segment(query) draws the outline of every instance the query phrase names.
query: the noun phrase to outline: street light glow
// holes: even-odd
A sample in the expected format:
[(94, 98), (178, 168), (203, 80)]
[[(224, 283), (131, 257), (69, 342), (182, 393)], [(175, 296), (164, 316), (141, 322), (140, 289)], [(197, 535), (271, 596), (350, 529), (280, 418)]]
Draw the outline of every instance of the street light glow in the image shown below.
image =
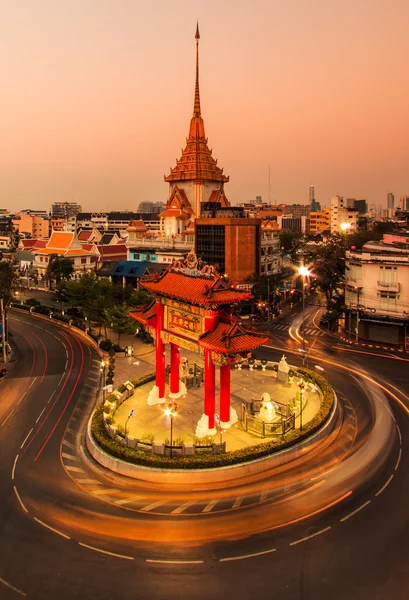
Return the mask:
[(351, 223), (345, 222), (344, 222), (340, 224), (340, 227), (343, 232), (347, 231), (351, 227)]
[(300, 266), (298, 270), (298, 273), (303, 276), (309, 276), (310, 274), (310, 272), (308, 268), (304, 266)]

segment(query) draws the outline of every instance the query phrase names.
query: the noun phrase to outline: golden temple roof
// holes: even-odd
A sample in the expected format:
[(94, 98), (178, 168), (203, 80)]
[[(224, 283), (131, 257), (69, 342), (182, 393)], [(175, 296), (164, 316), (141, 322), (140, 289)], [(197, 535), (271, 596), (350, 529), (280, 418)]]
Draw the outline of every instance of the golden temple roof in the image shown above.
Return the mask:
[(164, 178), (166, 182), (180, 181), (185, 180), (205, 180), (218, 181), (223, 183), (229, 181), (229, 177), (223, 174), (223, 169), (217, 166), (217, 161), (213, 157), (207, 143), (208, 141), (205, 135), (204, 122), (201, 115), (199, 81), (199, 41), (200, 37), (198, 24), (195, 37), (196, 41), (196, 79), (195, 84), (194, 107), (193, 115), (190, 124), (189, 136), (186, 141), (186, 146), (182, 153), (181, 157), (168, 176)]

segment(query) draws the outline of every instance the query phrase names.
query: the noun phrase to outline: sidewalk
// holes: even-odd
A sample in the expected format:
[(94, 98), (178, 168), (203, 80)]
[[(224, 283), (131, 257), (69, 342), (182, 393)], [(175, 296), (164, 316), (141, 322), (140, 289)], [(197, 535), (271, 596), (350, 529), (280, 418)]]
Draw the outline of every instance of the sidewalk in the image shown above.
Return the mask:
[[(243, 368), (242, 370), (233, 369), (231, 373), (231, 405), (236, 411), (240, 421), (243, 403), (247, 400), (259, 400), (264, 392), (268, 392), (272, 400), (288, 405), (294, 398), (298, 390), (298, 378), (294, 376), (294, 382), (290, 384), (280, 382), (275, 377), (272, 370), (263, 371), (259, 368), (251, 371)], [(151, 382), (136, 389), (134, 394), (117, 409), (115, 416), (115, 424), (124, 426), (131, 410), (136, 409), (136, 415), (127, 421), (127, 434), (139, 439), (145, 435), (153, 435), (156, 441), (163, 441), (170, 436), (170, 420), (162, 414), (164, 405), (148, 406), (147, 401), (148, 394), (155, 382)], [(135, 349), (133, 357), (125, 357), (120, 353), (116, 353), (114, 388), (128, 379), (134, 379), (155, 371), (155, 350), (153, 345), (142, 343), (136, 336), (124, 335), (121, 339), (121, 346), (130, 345)], [(193, 443), (197, 424), (203, 412), (204, 387), (188, 389), (187, 394), (177, 400), (178, 412), (173, 424), (173, 438), (182, 438), (185, 443)], [(234, 450), (270, 440), (275, 438), (262, 438), (243, 430), (239, 422), (223, 433), (223, 439), (226, 443), (228, 450)], [(318, 393), (307, 390), (305, 394), (305, 401), (302, 417), (304, 425), (314, 417), (320, 409), (320, 397)], [(202, 361), (197, 354), (181, 349), (181, 355), (186, 356), (191, 364), (195, 362), (202, 365)], [(216, 385), (216, 410), (218, 413), (219, 395), (219, 382), (217, 376)], [(215, 436), (215, 441), (219, 441), (219, 429)], [(296, 427), (299, 428), (299, 416), (296, 417)], [(165, 358), (169, 365), (169, 352)]]

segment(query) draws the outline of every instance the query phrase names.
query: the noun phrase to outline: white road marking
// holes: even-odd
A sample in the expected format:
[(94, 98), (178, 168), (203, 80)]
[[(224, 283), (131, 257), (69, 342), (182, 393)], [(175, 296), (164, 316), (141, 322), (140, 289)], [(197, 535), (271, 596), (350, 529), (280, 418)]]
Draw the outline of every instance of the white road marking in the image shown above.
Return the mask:
[(115, 504), (121, 505), (132, 502), (137, 500), (137, 498), (132, 497), (130, 498), (124, 498), (116, 500), (115, 499)]
[[(104, 488), (102, 489), (93, 490), (92, 493), (96, 495), (102, 495), (107, 493), (108, 494), (119, 493), (122, 491), (118, 489)], [(77, 470), (79, 469), (71, 468), (69, 469), (72, 470)]]
[(271, 549), (250, 554), (232, 557), (227, 557), (219, 559), (219, 562), (226, 562), (240, 560), (249, 558), (256, 557), (276, 552), (276, 548), (272, 549)]
[(339, 520), (342, 522), (346, 521), (347, 520), (356, 514), (367, 506), (371, 503), (371, 500), (369, 500), (354, 511), (341, 519)]
[(395, 466), (395, 470), (396, 472), (398, 468), (401, 460), (402, 452), (402, 448), (400, 448), (398, 458)]
[(260, 497), (260, 502), (264, 501), (265, 500), (266, 500), (268, 494), (268, 490), (265, 490), (261, 492)]
[(23, 503), (15, 486), (13, 486), (14, 491), (19, 502), (21, 506), (24, 511), (24, 512), (28, 513), (28, 511), (24, 504)]
[(19, 594), (24, 597), (28, 596), (27, 595), (26, 593), (21, 590), (10, 584), (6, 581), (4, 579), (0, 578), (0, 582), (5, 586)]
[(37, 424), (40, 419), (42, 415), (46, 409), (46, 407), (44, 407), (40, 414), (35, 422), (35, 424), (36, 422)]
[(77, 422), (78, 421), (77, 417), (72, 416), (71, 419), (71, 421)]
[(400, 442), (400, 446), (402, 443), (402, 437), (400, 429), (398, 425), (396, 425), (396, 426), (398, 433)]
[(188, 501), (172, 511), (171, 510), (171, 514), (180, 514), (186, 510), (188, 508), (194, 504), (195, 504), (195, 501)]
[(218, 500), (211, 500), (203, 510), (202, 512), (205, 513), (210, 512), (214, 507), (217, 504)]
[(4, 426), (4, 425), (10, 417), (14, 412), (14, 410), (13, 408), (1, 425), (1, 427)]
[(17, 405), (19, 405), (26, 395), (27, 391), (26, 393), (25, 391), (23, 395), (17, 403)]
[(380, 495), (386, 488), (392, 480), (394, 476), (394, 474), (391, 474), (389, 478), (385, 484), (383, 486), (375, 495), (376, 497)]
[(155, 509), (156, 508), (167, 503), (167, 501), (159, 501), (154, 503), (144, 506), (146, 507), (141, 508), (140, 510), (148, 512)]
[(62, 374), (60, 379), (57, 385), (57, 387), (60, 386), (62, 380), (65, 374), (65, 372), (62, 373), (64, 374)]
[(50, 402), (54, 395), (56, 391), (55, 389), (47, 402), (47, 404)]
[(84, 470), (78, 467), (68, 466), (66, 466), (66, 468), (68, 471), (79, 472), (84, 473)]
[(347, 440), (348, 438), (351, 442), (354, 436), (351, 434), (346, 434)]
[(79, 483), (87, 483), (98, 484), (102, 485), (97, 480), (93, 479), (89, 479), (85, 478), (87, 479), (77, 479), (76, 481)]
[(65, 453), (62, 453), (62, 457), (70, 460), (78, 462), (78, 458), (69, 454)]
[(17, 462), (19, 455), (17, 454), (13, 465), (12, 472), (12, 480), (14, 480), (15, 472), (15, 470)]
[(129, 560), (134, 560), (134, 557), (132, 557), (107, 551), (102, 549), (91, 546), (81, 542), (78, 542), (80, 546), (93, 550), (97, 552), (112, 556)]
[(75, 446), (71, 443), (66, 440), (63, 440), (62, 444), (67, 446), (72, 449), (75, 449)]
[(64, 372), (67, 368), (68, 364), (68, 358), (65, 363)]
[(27, 440), (31, 434), (33, 430), (33, 428), (32, 428), (27, 435), (22, 444), (20, 447), (21, 450), (24, 446)]
[(233, 508), (238, 508), (242, 503), (244, 499), (244, 496), (243, 496), (236, 498), (236, 499), (232, 507)]
[(76, 432), (70, 428), (67, 428), (66, 432), (72, 434), (70, 435), (74, 435), (75, 437), (76, 433)]
[(150, 563), (169, 564), (203, 564), (204, 560), (170, 560), (150, 559), (146, 559), (146, 562)]
[(42, 521), (36, 517), (34, 517), (34, 520), (46, 528), (63, 537), (69, 540), (71, 539), (69, 536), (63, 533), (47, 524)]
[(35, 377), (29, 386), (28, 389), (30, 389), (35, 382), (37, 378)]
[(290, 543), (290, 546), (293, 546), (308, 540), (322, 534), (331, 529), (331, 526), (328, 527), (317, 532), (311, 535), (300, 539)]

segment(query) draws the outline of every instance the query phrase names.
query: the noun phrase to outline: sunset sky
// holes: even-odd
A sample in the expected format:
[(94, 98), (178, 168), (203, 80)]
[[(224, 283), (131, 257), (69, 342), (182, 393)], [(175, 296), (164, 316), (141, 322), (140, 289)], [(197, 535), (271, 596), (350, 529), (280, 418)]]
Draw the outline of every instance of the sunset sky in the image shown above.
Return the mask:
[(193, 109), (196, 19), (200, 26), (200, 77), (202, 112), (211, 149), (231, 181), (226, 186), (227, 197), (233, 204), (261, 196), (268, 201), (268, 170), (271, 166), (271, 202), (307, 202), (309, 184), (315, 184), (316, 198), (326, 205), (333, 194), (367, 199), (370, 204), (385, 204), (387, 192), (392, 190), (396, 198), (409, 193), (409, 0), (83, 0), (3, 0), (0, 4), (0, 206), (13, 210), (24, 208), (49, 208), (53, 201), (77, 201), (87, 210), (136, 210), (140, 201), (167, 200), (167, 185), (163, 180), (184, 146)]

